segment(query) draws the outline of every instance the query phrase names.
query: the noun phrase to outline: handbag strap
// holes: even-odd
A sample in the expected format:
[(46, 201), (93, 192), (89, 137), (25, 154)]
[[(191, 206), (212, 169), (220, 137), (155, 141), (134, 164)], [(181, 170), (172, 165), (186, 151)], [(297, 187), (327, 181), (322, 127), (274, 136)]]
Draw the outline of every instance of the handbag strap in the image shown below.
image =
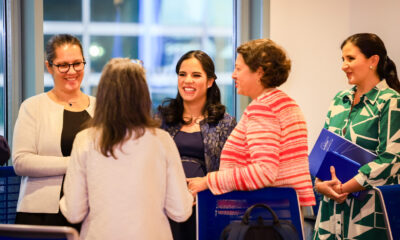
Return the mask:
[(273, 218), (273, 223), (274, 225), (279, 224), (279, 219), (275, 212), (267, 205), (262, 203), (257, 203), (259, 204), (255, 204), (248, 208), (245, 213), (242, 220), (242, 224), (248, 225), (249, 223), (249, 219), (250, 215), (253, 210), (253, 209), (258, 208), (263, 208), (268, 210), (271, 214)]

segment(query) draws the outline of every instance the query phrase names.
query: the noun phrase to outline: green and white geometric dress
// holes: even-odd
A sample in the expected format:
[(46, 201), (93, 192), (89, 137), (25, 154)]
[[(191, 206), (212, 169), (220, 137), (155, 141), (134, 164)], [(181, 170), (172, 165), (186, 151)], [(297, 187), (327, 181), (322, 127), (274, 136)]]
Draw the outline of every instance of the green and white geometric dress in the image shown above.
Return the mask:
[[(389, 87), (384, 79), (370, 91), (361, 97), (360, 103), (351, 108), (356, 87), (343, 91), (337, 94), (333, 100), (327, 115), (325, 128), (340, 135), (361, 146), (377, 154), (377, 159), (361, 167), (355, 178), (359, 184), (368, 189), (375, 186), (399, 184), (400, 180), (400, 94)], [(314, 239), (349, 239), (382, 240), (386, 239), (386, 229), (379, 199), (373, 190), (369, 190), (364, 199), (356, 199), (350, 195), (342, 205), (326, 197), (321, 201), (315, 228)]]

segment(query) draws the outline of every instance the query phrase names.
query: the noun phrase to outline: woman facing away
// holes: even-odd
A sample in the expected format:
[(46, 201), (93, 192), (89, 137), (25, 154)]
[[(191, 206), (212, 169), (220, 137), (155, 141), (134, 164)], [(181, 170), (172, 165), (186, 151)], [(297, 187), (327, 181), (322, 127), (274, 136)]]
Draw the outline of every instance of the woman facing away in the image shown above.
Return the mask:
[(291, 187), (295, 189), (298, 195), (301, 207), (315, 205), (315, 201), (309, 169), (308, 160), (307, 131), (305, 119), (298, 105), (286, 94), (276, 88), (286, 81), (290, 71), (291, 63), (282, 48), (269, 39), (259, 39), (246, 42), (237, 48), (238, 53), (232, 78), (235, 80), (238, 94), (251, 97), (252, 101), (245, 110), (239, 122), (227, 140), (221, 154), (221, 162), (219, 171), (211, 172), (204, 177), (189, 179), (189, 188), (194, 194), (205, 189), (210, 189), (213, 194), (221, 194), (236, 190), (253, 190), (268, 187)]
[[(339, 92), (334, 98), (329, 109), (325, 124), (325, 128), (340, 135), (353, 142), (377, 154), (377, 159), (362, 166), (355, 177), (345, 183), (341, 183), (336, 177), (329, 181), (316, 180), (315, 189), (325, 196), (321, 202), (315, 227), (314, 239), (386, 239), (386, 229), (379, 197), (371, 188), (377, 186), (399, 184), (400, 180), (400, 138), (399, 134), (400, 122), (400, 86), (394, 62), (389, 58), (383, 42), (377, 35), (370, 33), (359, 33), (348, 37), (341, 45), (343, 63), (342, 68), (353, 88)], [(362, 190), (369, 190), (366, 195), (361, 198), (356, 198), (349, 193), (361, 191)], [(344, 170), (332, 168), (332, 174)]]
[[(62, 188), (63, 178), (70, 160), (70, 155), (75, 135), (84, 128), (83, 123), (90, 119), (94, 111), (95, 99), (83, 93), (80, 89), (84, 73), (85, 59), (80, 41), (74, 36), (66, 34), (52, 36), (46, 46), (46, 66), (54, 81), (54, 87), (48, 92), (34, 96), (24, 101), (21, 105), (15, 126), (13, 140), (13, 164), (16, 174), (22, 176), (15, 223), (20, 224), (49, 225), (70, 225), (59, 210), (59, 200), (63, 193)], [(75, 226), (79, 231), (79, 224)]]
[(96, 107), (94, 116), (89, 128), (78, 134), (75, 140), (71, 158), (66, 175), (64, 188), (65, 194), (60, 202), (61, 210), (68, 220), (73, 223), (83, 221), (81, 233), (81, 239), (122, 239), (173, 239), (167, 218), (178, 222), (185, 221), (192, 213), (193, 198), (188, 189), (178, 151), (174, 142), (167, 132), (159, 128), (159, 123), (151, 118), (151, 100), (145, 77), (145, 70), (141, 65), (129, 59), (116, 58), (109, 61), (104, 67), (98, 87)]
[[(178, 92), (176, 98), (165, 100), (162, 106), (158, 107), (158, 116), (162, 121), (162, 128), (169, 132), (177, 145), (185, 172), (186, 178), (200, 177), (204, 176), (209, 172), (218, 170), (219, 166), (221, 152), (226, 140), (236, 124), (236, 120), (231, 116), (225, 112), (226, 108), (221, 103), (220, 91), (216, 82), (217, 78), (213, 61), (204, 51), (197, 50), (185, 53), (178, 61), (176, 67), (176, 72), (178, 76)], [(196, 222), (195, 207), (193, 207), (193, 214), (185, 223), (177, 223), (172, 220), (170, 222), (173, 235), (175, 240), (185, 240), (196, 239)]]

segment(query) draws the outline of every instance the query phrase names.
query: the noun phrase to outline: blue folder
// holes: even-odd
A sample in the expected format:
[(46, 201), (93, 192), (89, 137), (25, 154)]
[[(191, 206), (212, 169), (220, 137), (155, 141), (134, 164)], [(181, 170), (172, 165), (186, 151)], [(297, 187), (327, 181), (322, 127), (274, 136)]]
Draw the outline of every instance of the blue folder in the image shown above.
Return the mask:
[(345, 183), (356, 175), (360, 167), (360, 163), (354, 161), (349, 158), (332, 151), (328, 151), (325, 156), (324, 160), (322, 162), (316, 175), (316, 177), (324, 181), (331, 180), (330, 166), (334, 166), (336, 171), (336, 175), (339, 180), (343, 183)]
[[(377, 158), (375, 154), (364, 148), (326, 129), (322, 129), (320, 134), (309, 156), (309, 163), (310, 171), (311, 175), (318, 177), (317, 175), (320, 170), (320, 166), (326, 167), (326, 164), (335, 162), (335, 157), (339, 162), (336, 168), (335, 166), (337, 176), (338, 174), (342, 176), (342, 172), (346, 172), (348, 169), (348, 173), (344, 173), (345, 176), (356, 175), (357, 171), (354, 174), (354, 162), (359, 164), (358, 168), (363, 165)], [(328, 179), (331, 179), (330, 172), (328, 166), (328, 171), (329, 175)], [(332, 152), (327, 156), (326, 156), (328, 152)], [(327, 163), (324, 163), (326, 159)]]

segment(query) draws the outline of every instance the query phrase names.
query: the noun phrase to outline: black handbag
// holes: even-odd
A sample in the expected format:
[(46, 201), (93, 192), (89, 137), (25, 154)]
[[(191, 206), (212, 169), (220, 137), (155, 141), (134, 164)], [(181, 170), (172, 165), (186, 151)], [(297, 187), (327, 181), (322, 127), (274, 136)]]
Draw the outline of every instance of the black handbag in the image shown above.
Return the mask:
[[(292, 223), (288, 221), (280, 220), (276, 214), (268, 205), (264, 204), (255, 204), (247, 209), (241, 221), (234, 221), (230, 223), (227, 227), (225, 227), (220, 237), (220, 240), (262, 240), (266, 239), (271, 240), (299, 240), (299, 235), (296, 229)], [(263, 208), (269, 211), (272, 215), (273, 221), (264, 221), (260, 215), (256, 221), (249, 221), (250, 214), (254, 208)]]

